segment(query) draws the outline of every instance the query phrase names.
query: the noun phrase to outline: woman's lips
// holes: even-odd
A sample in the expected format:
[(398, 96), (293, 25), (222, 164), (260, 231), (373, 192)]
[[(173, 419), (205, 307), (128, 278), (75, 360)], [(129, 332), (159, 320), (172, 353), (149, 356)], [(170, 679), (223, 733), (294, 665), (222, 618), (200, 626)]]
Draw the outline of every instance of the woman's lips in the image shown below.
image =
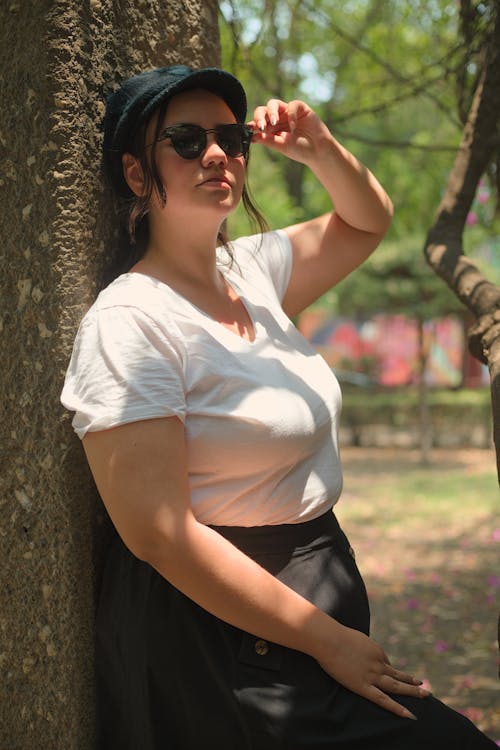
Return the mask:
[(214, 176), (203, 181), (200, 185), (203, 186), (215, 187), (224, 188), (230, 188), (231, 186), (229, 181), (225, 177), (221, 176)]

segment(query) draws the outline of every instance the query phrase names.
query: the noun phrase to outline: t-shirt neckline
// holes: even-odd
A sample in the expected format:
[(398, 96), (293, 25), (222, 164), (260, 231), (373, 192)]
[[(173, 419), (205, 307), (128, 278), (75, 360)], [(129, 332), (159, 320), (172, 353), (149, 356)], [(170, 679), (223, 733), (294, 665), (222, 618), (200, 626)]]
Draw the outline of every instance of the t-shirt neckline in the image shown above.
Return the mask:
[(221, 271), (226, 283), (237, 296), (244, 308), (250, 321), (253, 335), (251, 339), (242, 336), (234, 330), (228, 327), (216, 319), (167, 283), (152, 275), (139, 271), (130, 271), (125, 273), (124, 276), (131, 277), (135, 275), (145, 277), (155, 284), (166, 288), (177, 297), (218, 328), (226, 332), (233, 338), (239, 339), (249, 345), (255, 344), (258, 338), (258, 322), (254, 316), (251, 304), (241, 289), (241, 286), (233, 280), (228, 280), (228, 274)]

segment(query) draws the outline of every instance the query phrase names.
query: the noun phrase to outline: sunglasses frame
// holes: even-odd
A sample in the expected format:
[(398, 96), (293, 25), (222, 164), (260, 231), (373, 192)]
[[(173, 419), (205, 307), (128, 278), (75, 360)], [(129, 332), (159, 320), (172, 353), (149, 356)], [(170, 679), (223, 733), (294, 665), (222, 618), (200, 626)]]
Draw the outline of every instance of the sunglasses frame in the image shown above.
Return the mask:
[[(243, 123), (233, 123), (223, 124), (210, 129), (205, 129), (196, 124), (190, 123), (179, 123), (167, 127), (160, 132), (156, 142), (170, 138), (172, 146), (178, 155), (183, 159), (192, 160), (198, 158), (203, 154), (207, 147), (208, 141), (206, 136), (210, 133), (215, 133), (217, 143), (227, 156), (231, 158), (242, 156), (246, 159), (248, 156), (252, 136), (254, 132), (252, 128)], [(175, 135), (179, 133), (182, 128), (189, 128), (193, 129), (193, 138), (199, 135), (204, 137), (204, 142), (203, 146), (199, 152), (195, 154), (187, 156), (182, 153), (182, 148), (175, 141)], [(242, 149), (235, 154), (229, 153), (220, 141), (224, 137), (222, 132), (226, 129), (235, 129), (240, 133)], [(154, 145), (150, 143), (148, 147)]]

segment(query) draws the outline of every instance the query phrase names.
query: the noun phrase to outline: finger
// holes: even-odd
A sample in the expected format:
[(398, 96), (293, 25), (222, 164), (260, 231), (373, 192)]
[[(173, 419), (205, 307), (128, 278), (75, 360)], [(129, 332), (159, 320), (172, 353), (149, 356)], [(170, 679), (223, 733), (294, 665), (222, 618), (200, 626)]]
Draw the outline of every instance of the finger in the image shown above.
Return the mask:
[(270, 99), (267, 104), (267, 115), (269, 122), (272, 127), (276, 126), (280, 120), (280, 111), (286, 110), (286, 104), (280, 100), (276, 99)]
[(267, 115), (267, 107), (263, 105), (256, 108), (254, 112), (254, 117), (250, 124), (255, 126), (259, 130), (262, 132), (265, 130), (268, 124)]
[(388, 695), (374, 686), (371, 686), (363, 695), (374, 703), (400, 717), (410, 719), (416, 720), (417, 717), (405, 707), (393, 699)]
[(294, 100), (289, 102), (287, 106), (287, 111), (289, 128), (292, 133), (296, 128), (300, 119), (306, 115), (311, 112), (310, 107), (302, 101), (298, 100)]
[(409, 674), (396, 669), (392, 667), (390, 667), (386, 670), (386, 674), (394, 678), (399, 681), (412, 685), (418, 686), (422, 684), (422, 681)]
[(411, 696), (419, 698), (425, 698), (431, 695), (429, 691), (417, 686), (400, 681), (393, 677), (387, 675), (383, 675), (376, 681), (376, 686), (385, 692), (395, 693), (401, 695)]
[(298, 110), (297, 105), (296, 107), (297, 102), (290, 102), (288, 106), (288, 114), (289, 128), (292, 133), (296, 130), (298, 118)]
[(266, 105), (262, 105), (256, 108), (254, 112), (254, 119), (253, 123), (259, 131), (264, 132), (269, 127), (275, 127), (283, 118), (283, 113), (286, 113), (287, 105), (286, 103), (278, 99), (270, 99)]

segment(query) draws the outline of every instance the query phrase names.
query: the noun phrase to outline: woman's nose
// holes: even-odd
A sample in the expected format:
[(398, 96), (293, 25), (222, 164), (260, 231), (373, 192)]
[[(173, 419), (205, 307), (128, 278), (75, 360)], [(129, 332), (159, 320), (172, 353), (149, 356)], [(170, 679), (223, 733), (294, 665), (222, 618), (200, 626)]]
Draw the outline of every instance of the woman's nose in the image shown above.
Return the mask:
[(207, 136), (207, 145), (202, 155), (202, 164), (222, 163), (226, 165), (228, 158), (226, 154), (216, 140), (216, 134), (210, 132)]

